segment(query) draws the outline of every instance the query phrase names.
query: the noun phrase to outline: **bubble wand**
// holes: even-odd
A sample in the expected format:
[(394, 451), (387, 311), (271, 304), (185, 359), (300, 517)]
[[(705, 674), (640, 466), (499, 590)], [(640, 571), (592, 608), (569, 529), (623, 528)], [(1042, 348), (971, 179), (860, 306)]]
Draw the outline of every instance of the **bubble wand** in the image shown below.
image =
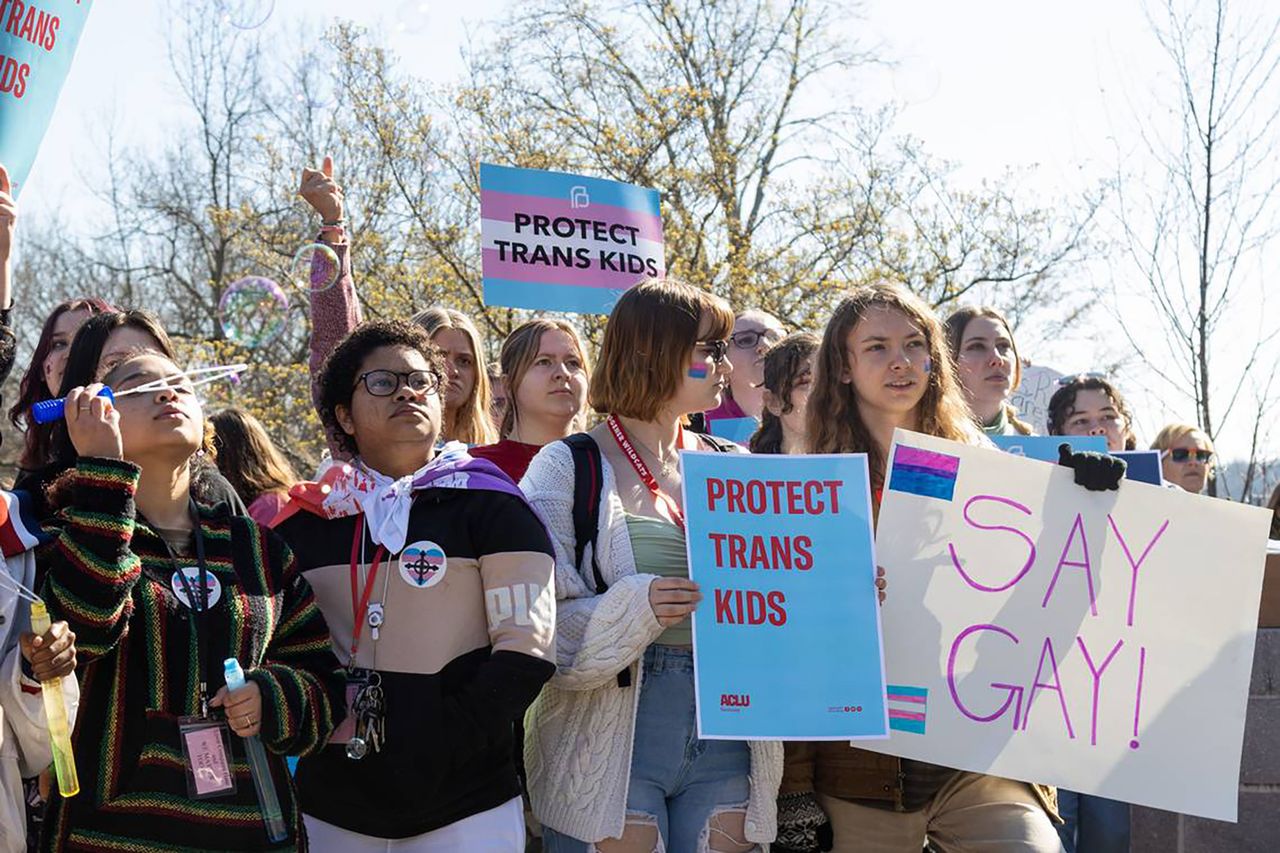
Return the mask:
[[(55, 772), (58, 781), (60, 794), (66, 799), (80, 792), (70, 737), (70, 729), (61, 677), (55, 677), (41, 682), (43, 704), (45, 708), (53, 755)], [(21, 598), (30, 602), (30, 620), (33, 633), (40, 636), (46, 635), (52, 626), (46, 605), (39, 595), (5, 572), (0, 572), (0, 585), (7, 585)]]
[[(163, 377), (116, 394), (111, 388), (105, 387), (97, 394), (113, 402), (116, 398), (137, 394), (155, 392), (171, 386), (173, 382), (188, 378), (193, 388), (236, 377), (250, 367), (245, 363), (238, 363), (196, 369)], [(59, 420), (65, 417), (65, 398), (57, 398), (38, 402), (33, 405), (31, 411), (33, 421), (39, 425)]]

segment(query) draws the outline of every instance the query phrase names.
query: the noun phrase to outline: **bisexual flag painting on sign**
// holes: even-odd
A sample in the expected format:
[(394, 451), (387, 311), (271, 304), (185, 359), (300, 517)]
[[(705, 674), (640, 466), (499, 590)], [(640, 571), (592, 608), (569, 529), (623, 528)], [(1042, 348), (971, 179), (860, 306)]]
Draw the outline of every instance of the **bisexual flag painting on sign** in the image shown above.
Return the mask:
[(646, 278), (663, 276), (665, 267), (658, 191), (608, 180), (554, 172), (480, 164), (483, 296), (486, 304), (538, 310), (608, 314), (623, 292)]

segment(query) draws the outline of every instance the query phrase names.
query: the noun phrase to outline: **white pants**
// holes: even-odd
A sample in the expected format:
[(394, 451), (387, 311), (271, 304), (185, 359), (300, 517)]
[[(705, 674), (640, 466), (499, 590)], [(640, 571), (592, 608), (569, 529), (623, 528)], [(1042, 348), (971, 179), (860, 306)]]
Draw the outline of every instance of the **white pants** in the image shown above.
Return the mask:
[(316, 853), (433, 853), (454, 853), (461, 850), (470, 853), (522, 853), (525, 846), (525, 836), (522, 800), (516, 797), (497, 807), (465, 818), (443, 827), (420, 835), (401, 839), (388, 839), (364, 835), (346, 830), (305, 814), (303, 818), (310, 849)]

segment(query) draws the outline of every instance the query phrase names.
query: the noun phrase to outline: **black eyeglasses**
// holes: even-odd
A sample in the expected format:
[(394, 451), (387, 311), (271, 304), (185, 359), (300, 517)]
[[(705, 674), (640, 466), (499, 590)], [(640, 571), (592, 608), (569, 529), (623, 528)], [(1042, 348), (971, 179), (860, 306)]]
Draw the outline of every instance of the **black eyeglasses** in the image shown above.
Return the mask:
[(695, 341), (695, 347), (704, 348), (709, 350), (709, 356), (714, 364), (719, 365), (723, 363), (727, 358), (729, 340), (719, 339), (721, 340), (701, 341)]
[(1060, 377), (1057, 381), (1058, 386), (1066, 386), (1079, 381), (1091, 379), (1102, 380), (1108, 380), (1109, 378), (1107, 374), (1100, 372), (1084, 372)]
[(1193, 458), (1197, 461), (1203, 464), (1208, 464), (1213, 460), (1214, 452), (1206, 449), (1175, 448), (1164, 450), (1163, 455), (1178, 463), (1184, 463)]
[(736, 348), (748, 350), (755, 349), (763, 338), (766, 344), (771, 345), (782, 338), (782, 333), (775, 329), (745, 329), (732, 334), (729, 339)]
[(416, 393), (429, 395), (438, 392), (440, 385), (440, 378), (431, 371), (421, 370), (402, 372), (379, 369), (366, 372), (357, 377), (355, 385), (363, 384), (370, 395), (377, 397), (386, 397), (394, 395), (400, 387), (402, 379), (405, 387)]

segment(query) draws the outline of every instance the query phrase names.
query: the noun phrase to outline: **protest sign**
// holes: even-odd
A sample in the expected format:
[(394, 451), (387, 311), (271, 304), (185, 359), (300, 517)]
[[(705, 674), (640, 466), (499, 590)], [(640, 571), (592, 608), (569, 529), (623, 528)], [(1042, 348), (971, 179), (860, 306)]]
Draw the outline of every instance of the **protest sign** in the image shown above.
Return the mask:
[(724, 438), (746, 447), (759, 426), (759, 422), (753, 417), (748, 416), (736, 418), (717, 418), (710, 421), (708, 429), (711, 435)]
[[(1059, 459), (1059, 446), (1066, 442), (1074, 452), (1089, 452), (1108, 453), (1105, 437), (1100, 436), (993, 436), (992, 441), (1000, 449), (1012, 454), (1048, 462), (1057, 463)], [(1119, 451), (1109, 454), (1127, 461), (1126, 478), (1154, 485), (1160, 485), (1162, 481), (1159, 453), (1155, 451), (1136, 451)]]
[(894, 726), (891, 740), (867, 745), (868, 749), (1206, 817), (1235, 820), (1240, 759), (1269, 517), (1266, 510), (1126, 480), (1117, 491), (1090, 492), (1075, 484), (1069, 469), (898, 430), (877, 530), (877, 555), (888, 576), (888, 597), (883, 609), (888, 682), (918, 691), (922, 700), (918, 727)]
[(1163, 481), (1163, 475), (1159, 451), (1149, 450), (1135, 450), (1131, 451), (1118, 451), (1110, 454), (1127, 461), (1126, 478), (1154, 485), (1160, 485)]
[(1018, 387), (1010, 394), (1009, 402), (1018, 410), (1020, 418), (1028, 423), (1039, 434), (1048, 433), (1048, 402), (1059, 386), (1058, 381), (1064, 376), (1060, 372), (1044, 366), (1023, 363), (1021, 374), (1021, 380)]
[(704, 597), (693, 618), (698, 737), (713, 739), (760, 739), (841, 740), (884, 737), (888, 726), (879, 624), (867, 465), (865, 455), (781, 456), (688, 452), (681, 454), (690, 577), (699, 584)]
[(43, 138), (76, 50), (82, 29), (92, 7), (92, 0), (31, 0), (24, 2), (0, 3), (0, 162), (9, 170), (16, 196), (25, 183)]
[(994, 436), (990, 438), (998, 448), (1008, 453), (1042, 461), (1057, 463), (1059, 459), (1059, 446), (1066, 442), (1074, 452), (1090, 452), (1107, 453), (1106, 439), (1101, 436), (1020, 436)]
[(612, 181), (562, 173), (480, 164), (483, 289), (485, 304), (580, 313), (610, 313), (621, 293), (645, 278), (663, 276), (665, 269), (658, 191)]

